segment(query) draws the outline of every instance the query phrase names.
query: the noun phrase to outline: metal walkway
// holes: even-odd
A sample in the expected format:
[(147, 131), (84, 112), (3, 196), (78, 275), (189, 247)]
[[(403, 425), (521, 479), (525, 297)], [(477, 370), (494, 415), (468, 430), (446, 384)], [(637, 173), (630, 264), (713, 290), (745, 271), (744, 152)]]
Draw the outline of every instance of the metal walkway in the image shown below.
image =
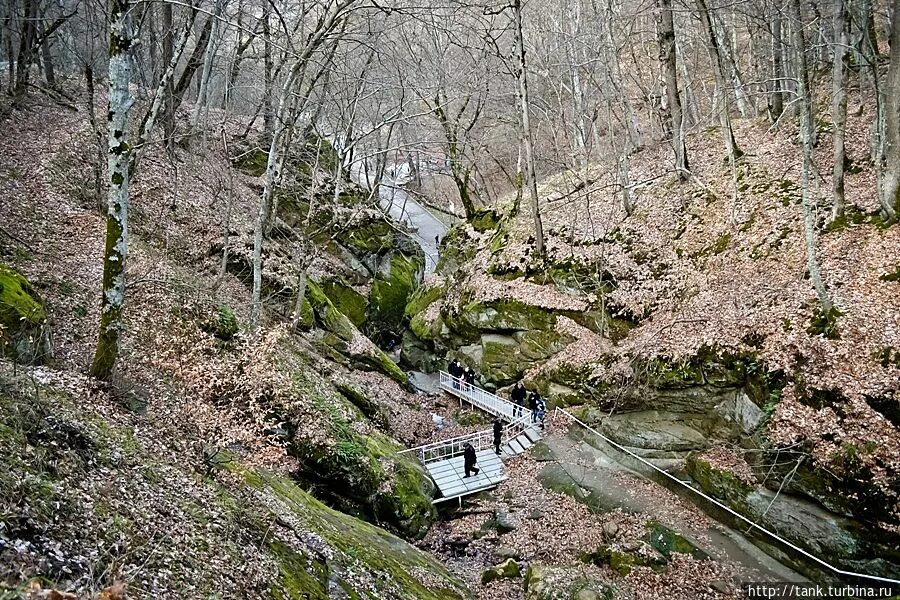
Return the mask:
[[(507, 459), (526, 451), (542, 438), (539, 425), (532, 424), (530, 412), (488, 391), (454, 378), (445, 372), (440, 372), (440, 388), (467, 403), (507, 422), (502, 435), (501, 455), (496, 454), (493, 444), (493, 430), (489, 429), (409, 449), (402, 452), (415, 452), (442, 494), (433, 503), (444, 502), (495, 487), (507, 478), (501, 459)], [(477, 476), (464, 477), (463, 452), (467, 442), (476, 449), (477, 465), (481, 470)]]

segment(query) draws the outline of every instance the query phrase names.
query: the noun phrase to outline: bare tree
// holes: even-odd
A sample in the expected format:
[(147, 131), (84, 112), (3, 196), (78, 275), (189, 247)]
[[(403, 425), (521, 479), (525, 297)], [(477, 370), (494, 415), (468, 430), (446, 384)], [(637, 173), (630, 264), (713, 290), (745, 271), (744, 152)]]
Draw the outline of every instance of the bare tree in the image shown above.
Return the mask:
[(664, 72), (665, 82), (665, 94), (668, 102), (669, 124), (676, 159), (675, 166), (679, 179), (684, 180), (688, 178), (689, 166), (684, 131), (684, 117), (678, 87), (678, 74), (676, 58), (676, 43), (672, 5), (671, 0), (657, 0), (659, 59)]
[(524, 38), (521, 0), (513, 0), (512, 6), (513, 10), (516, 41), (516, 50), (518, 62), (517, 74), (518, 84), (518, 94), (521, 110), (521, 120), (525, 154), (526, 168), (526, 179), (529, 191), (534, 224), (535, 246), (535, 252), (538, 259), (543, 261), (544, 255), (544, 237), (537, 186), (534, 151), (530, 112), (528, 82), (528, 71)]
[(893, 0), (892, 5), (891, 34), (890, 42), (891, 52), (887, 78), (881, 91), (883, 99), (883, 131), (884, 155), (881, 167), (884, 169), (882, 192), (880, 200), (882, 211), (889, 220), (896, 220), (900, 214), (900, 0)]
[(843, 215), (845, 206), (844, 181), (846, 158), (845, 147), (845, 125), (847, 113), (847, 96), (845, 79), (846, 61), (848, 42), (848, 32), (845, 0), (834, 0), (834, 37), (832, 91), (832, 104), (831, 108), (834, 132), (833, 137), (833, 174), (832, 178), (833, 206), (831, 218), (836, 219)]
[(129, 89), (132, 70), (131, 52), (134, 41), (130, 15), (132, 7), (132, 0), (112, 0), (110, 7), (110, 24), (108, 88), (109, 107), (108, 134), (108, 186), (106, 228), (99, 336), (90, 372), (94, 377), (109, 379), (118, 356), (120, 336), (124, 328), (123, 311), (125, 296), (125, 272), (128, 249), (128, 219), (131, 148), (129, 134), (129, 116), (134, 100)]

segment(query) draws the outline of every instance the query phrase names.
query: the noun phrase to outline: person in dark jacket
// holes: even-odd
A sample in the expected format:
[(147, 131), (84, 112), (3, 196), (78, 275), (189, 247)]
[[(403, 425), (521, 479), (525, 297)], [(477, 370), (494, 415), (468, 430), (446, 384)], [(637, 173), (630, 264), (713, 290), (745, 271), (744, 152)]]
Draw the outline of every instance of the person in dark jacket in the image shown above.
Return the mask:
[(453, 359), (448, 366), (448, 371), (449, 375), (453, 378), (453, 386), (456, 390), (460, 388), (460, 384), (459, 380), (462, 375), (463, 370), (461, 365), (457, 359)]
[(496, 454), (500, 455), (501, 453), (500, 447), (501, 443), (502, 435), (502, 423), (500, 419), (495, 419), (493, 423), (493, 441), (495, 448)]
[(526, 397), (526, 389), (520, 380), (513, 387), (511, 394), (511, 399), (516, 406), (513, 408), (514, 418), (521, 417), (523, 413), (523, 409)]
[(478, 475), (480, 469), (476, 467), (476, 455), (474, 447), (470, 443), (466, 443), (464, 447), (464, 467), (465, 473), (464, 477), (470, 477), (473, 470), (475, 475)]
[(538, 404), (540, 399), (540, 395), (537, 390), (533, 390), (529, 395), (528, 400), (528, 405), (531, 412), (531, 422), (534, 423), (537, 421), (538, 413)]
[(537, 403), (537, 413), (538, 421), (540, 424), (540, 428), (543, 430), (545, 426), (546, 402), (542, 397), (539, 397)]
[(463, 379), (465, 383), (464, 389), (471, 393), (474, 385), (475, 379), (475, 375), (474, 370), (467, 366), (463, 374)]

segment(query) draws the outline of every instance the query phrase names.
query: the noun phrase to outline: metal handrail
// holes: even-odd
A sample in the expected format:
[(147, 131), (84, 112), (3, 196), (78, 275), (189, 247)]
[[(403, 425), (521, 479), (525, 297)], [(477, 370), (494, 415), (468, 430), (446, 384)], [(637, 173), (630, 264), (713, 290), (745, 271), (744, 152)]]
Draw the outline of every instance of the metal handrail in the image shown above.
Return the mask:
[(667, 478), (696, 494), (751, 526), (761, 531), (800, 554), (838, 575), (853, 577), (896, 585), (900, 585), (900, 579), (896, 579), (866, 574), (840, 569), (787, 540), (776, 533), (757, 523), (726, 505), (668, 472), (649, 462), (649, 461), (609, 438), (561, 408), (557, 407), (555, 411), (564, 415), (579, 425), (593, 433), (618, 450), (625, 453)]
[[(440, 387), (468, 401), (474, 406), (510, 422), (503, 429), (503, 439), (510, 440), (526, 429), (529, 416), (524, 408), (463, 380), (452, 376), (445, 372), (440, 372)], [(470, 444), (478, 451), (493, 447), (493, 429), (491, 428), (403, 450), (397, 454), (415, 452), (420, 460), (425, 464), (463, 454), (466, 443)]]

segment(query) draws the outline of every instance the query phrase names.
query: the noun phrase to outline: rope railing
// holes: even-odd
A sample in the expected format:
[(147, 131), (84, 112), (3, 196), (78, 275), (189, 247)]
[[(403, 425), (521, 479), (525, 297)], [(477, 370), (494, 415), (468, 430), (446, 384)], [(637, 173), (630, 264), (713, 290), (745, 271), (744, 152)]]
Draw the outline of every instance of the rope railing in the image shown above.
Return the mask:
[(594, 434), (618, 450), (637, 460), (663, 476), (687, 489), (754, 528), (762, 532), (810, 560), (840, 576), (857, 578), (900, 586), (900, 580), (843, 570), (812, 554), (745, 516), (739, 513), (723, 503), (668, 472), (658, 467), (630, 450), (607, 437), (561, 408), (557, 407), (556, 412), (562, 414)]

